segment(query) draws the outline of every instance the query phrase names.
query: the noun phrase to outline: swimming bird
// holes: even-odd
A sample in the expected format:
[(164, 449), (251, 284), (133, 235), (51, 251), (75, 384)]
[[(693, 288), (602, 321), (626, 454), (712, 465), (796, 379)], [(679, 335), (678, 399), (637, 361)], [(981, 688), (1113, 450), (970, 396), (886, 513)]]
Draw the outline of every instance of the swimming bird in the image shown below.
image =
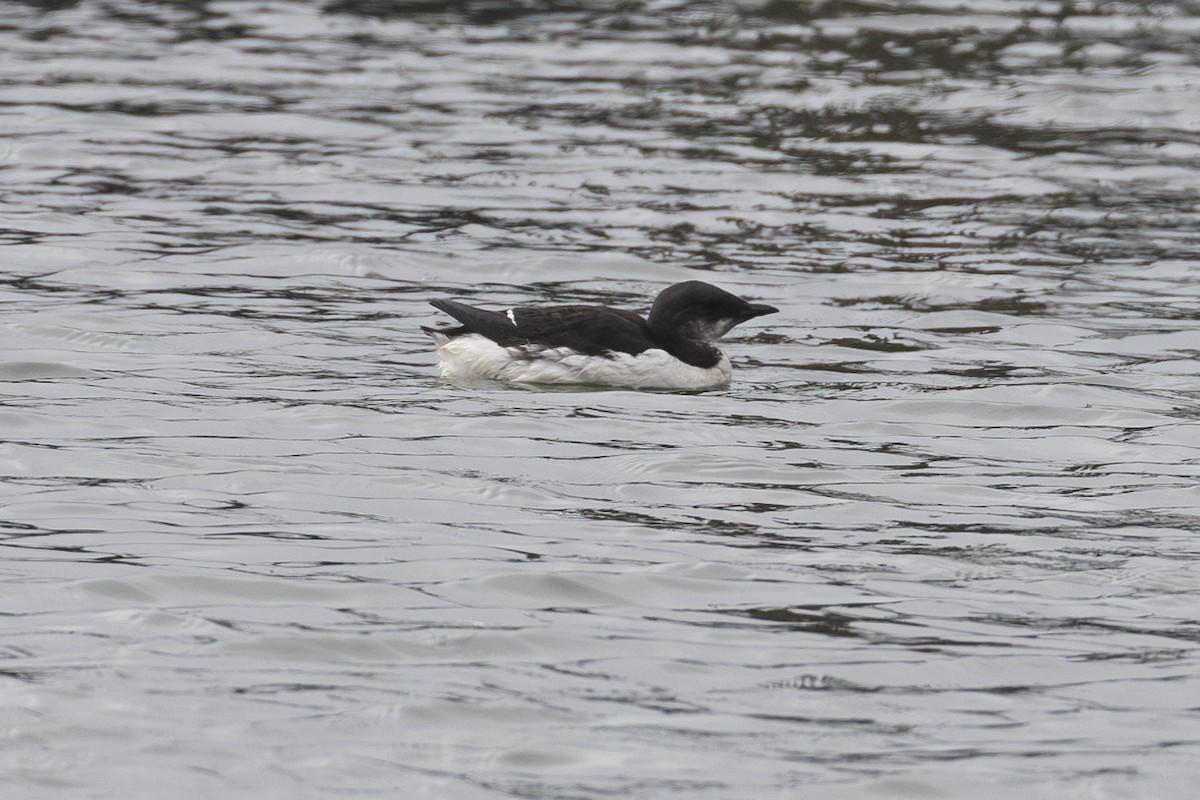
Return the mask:
[(449, 379), (486, 379), (525, 384), (589, 384), (621, 387), (696, 390), (714, 388), (730, 382), (731, 361), (714, 343), (740, 323), (779, 310), (769, 305), (752, 303), (708, 283), (694, 280), (671, 285), (658, 295), (647, 318), (625, 310), (596, 306), (573, 305), (544, 307), (518, 306), (503, 312), (480, 309), (447, 299), (434, 299), (430, 303), (462, 324), (452, 328), (422, 328), (436, 344), (441, 377)]

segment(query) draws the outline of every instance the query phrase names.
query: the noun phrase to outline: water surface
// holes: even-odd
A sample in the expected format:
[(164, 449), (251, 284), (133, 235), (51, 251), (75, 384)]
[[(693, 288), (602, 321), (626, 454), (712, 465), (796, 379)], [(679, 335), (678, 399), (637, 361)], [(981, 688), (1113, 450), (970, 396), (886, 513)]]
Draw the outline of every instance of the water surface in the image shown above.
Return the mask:
[[(0, 392), (0, 615), (0, 778), (15, 797), (791, 798), (796, 797), (1189, 797), (1200, 774), (1200, 436), (1200, 138), (1200, 19), (1192, 3), (828, 3), (152, 2), (15, 2), (0, 9)], [(423, 325), (439, 321), (432, 296), (489, 304), (601, 301), (643, 311), (662, 286), (697, 277), (782, 309), (732, 333), (733, 384), (701, 394), (461, 388), (438, 383)]]

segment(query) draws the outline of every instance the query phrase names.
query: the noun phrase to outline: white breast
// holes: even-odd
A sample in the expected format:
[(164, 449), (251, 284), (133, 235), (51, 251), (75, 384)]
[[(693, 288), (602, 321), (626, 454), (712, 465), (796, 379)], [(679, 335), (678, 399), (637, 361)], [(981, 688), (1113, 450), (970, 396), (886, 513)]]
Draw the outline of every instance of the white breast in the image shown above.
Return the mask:
[(730, 361), (723, 353), (717, 365), (706, 369), (685, 364), (661, 349), (650, 349), (636, 356), (620, 353), (610, 357), (582, 355), (566, 348), (548, 348), (531, 345), (504, 347), (478, 334), (467, 334), (451, 338), (435, 334), (441, 377), (452, 380), (485, 379), (516, 383), (547, 384), (587, 384), (627, 387), (696, 390), (714, 388), (728, 383), (731, 373)]

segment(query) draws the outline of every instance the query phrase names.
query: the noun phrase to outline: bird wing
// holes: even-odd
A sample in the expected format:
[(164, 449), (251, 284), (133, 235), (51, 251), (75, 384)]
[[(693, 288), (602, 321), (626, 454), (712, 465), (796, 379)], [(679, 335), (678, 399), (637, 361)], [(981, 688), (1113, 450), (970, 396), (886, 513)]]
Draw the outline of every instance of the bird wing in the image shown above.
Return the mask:
[(645, 320), (633, 313), (617, 309), (589, 306), (519, 307), (505, 313), (481, 309), (446, 299), (434, 299), (431, 304), (457, 320), (463, 327), (450, 333), (478, 333), (503, 346), (512, 346), (534, 344), (551, 348), (566, 347), (587, 355), (601, 355), (617, 352), (637, 354), (656, 346), (652, 340)]
[(532, 307), (519, 307), (512, 310), (512, 316), (520, 333), (528, 341), (551, 347), (567, 347), (588, 355), (601, 355), (617, 352), (637, 354), (656, 346), (650, 337), (646, 322), (638, 315), (622, 310), (589, 306), (557, 306), (544, 308)]
[(504, 346), (509, 346), (524, 343), (526, 339), (508, 316), (503, 313), (480, 309), (447, 299), (435, 299), (430, 301), (433, 306), (446, 313), (462, 324), (463, 329), (452, 333), (478, 333)]

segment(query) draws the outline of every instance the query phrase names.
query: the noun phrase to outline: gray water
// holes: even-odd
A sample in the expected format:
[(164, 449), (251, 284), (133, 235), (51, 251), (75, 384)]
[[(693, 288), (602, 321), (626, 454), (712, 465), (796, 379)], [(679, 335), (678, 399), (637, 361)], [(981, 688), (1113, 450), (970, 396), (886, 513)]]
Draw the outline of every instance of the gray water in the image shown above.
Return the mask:
[[(159, 2), (63, 0), (0, 5), (0, 498), (0, 795), (16, 798), (847, 798), (1185, 798), (1200, 778), (1200, 7), (1188, 2), (585, 2)], [(662, 286), (696, 277), (781, 308), (728, 337), (735, 377), (729, 389), (699, 394), (463, 388), (439, 383), (423, 325), (445, 320), (427, 302), (442, 295), (480, 304), (602, 302), (642, 311)]]

